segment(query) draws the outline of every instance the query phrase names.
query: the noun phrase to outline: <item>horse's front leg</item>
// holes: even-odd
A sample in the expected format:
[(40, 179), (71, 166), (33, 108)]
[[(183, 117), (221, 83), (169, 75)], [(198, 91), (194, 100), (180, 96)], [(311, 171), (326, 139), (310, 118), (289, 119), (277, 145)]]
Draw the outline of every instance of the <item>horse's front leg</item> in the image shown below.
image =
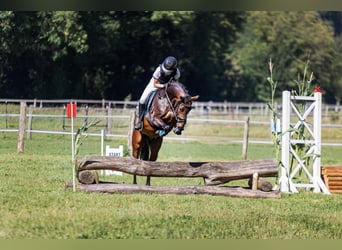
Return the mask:
[(163, 122), (161, 123), (159, 123), (158, 127), (161, 128), (155, 131), (157, 132), (155, 132), (159, 137), (163, 137), (167, 135), (172, 129), (172, 127)]
[[(149, 161), (156, 161), (158, 157), (158, 154), (162, 144), (163, 140), (163, 138), (161, 137), (154, 139), (151, 141), (150, 148), (150, 156)], [(149, 186), (151, 185), (151, 177), (149, 176), (147, 176), (146, 181), (146, 185)]]
[(163, 128), (161, 129), (165, 130), (166, 134), (171, 131), (172, 127), (171, 127), (168, 125), (167, 124), (164, 120), (156, 117), (154, 121), (155, 125), (160, 128)]

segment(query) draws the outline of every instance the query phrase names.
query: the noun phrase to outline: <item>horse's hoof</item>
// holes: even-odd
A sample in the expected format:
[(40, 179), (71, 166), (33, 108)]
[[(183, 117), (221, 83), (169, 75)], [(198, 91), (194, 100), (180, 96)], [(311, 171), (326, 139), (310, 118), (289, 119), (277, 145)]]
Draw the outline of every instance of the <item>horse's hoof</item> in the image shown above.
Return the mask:
[(173, 132), (178, 135), (181, 135), (182, 131), (181, 129), (177, 128), (175, 128)]

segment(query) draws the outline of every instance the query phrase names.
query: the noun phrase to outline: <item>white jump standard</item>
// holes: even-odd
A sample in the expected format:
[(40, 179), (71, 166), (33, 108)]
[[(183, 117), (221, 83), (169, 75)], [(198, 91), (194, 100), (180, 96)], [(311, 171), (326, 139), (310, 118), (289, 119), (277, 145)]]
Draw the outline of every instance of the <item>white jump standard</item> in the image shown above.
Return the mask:
[[(281, 156), (281, 172), (279, 182), (281, 192), (290, 193), (298, 193), (298, 188), (313, 189), (313, 192), (322, 192), (326, 194), (330, 194), (321, 177), (321, 110), (322, 94), (319, 92), (315, 92), (313, 97), (305, 96), (291, 96), (290, 91), (284, 91), (282, 97), (282, 132), (281, 145), (282, 149)], [(310, 138), (306, 139), (294, 139), (293, 136), (295, 132), (294, 131), (303, 126), (305, 130)], [(294, 149), (294, 145), (306, 144), (309, 148), (301, 158)], [(306, 106), (302, 115), (296, 106), (297, 101), (307, 101), (312, 104)], [(291, 111), (295, 113), (296, 121), (293, 127), (290, 126), (291, 115)], [(299, 180), (298, 176), (300, 172), (305, 173), (308, 181)], [(308, 118), (311, 113), (313, 114), (313, 127), (307, 120)], [(290, 156), (294, 157), (296, 165), (291, 167), (290, 164)], [(305, 165), (306, 159), (312, 158), (310, 162), (312, 166)]]

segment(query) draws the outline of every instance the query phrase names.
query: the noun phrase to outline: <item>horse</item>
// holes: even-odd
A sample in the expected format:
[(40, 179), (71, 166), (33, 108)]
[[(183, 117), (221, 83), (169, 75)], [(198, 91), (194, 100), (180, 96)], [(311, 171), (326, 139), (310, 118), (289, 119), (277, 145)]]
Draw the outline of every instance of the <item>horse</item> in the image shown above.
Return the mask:
[[(143, 120), (143, 127), (140, 131), (133, 128), (132, 137), (132, 155), (134, 158), (148, 161), (157, 161), (159, 151), (162, 145), (163, 139), (173, 128), (174, 134), (181, 135), (187, 121), (187, 116), (192, 108), (192, 102), (198, 99), (200, 96), (191, 96), (183, 84), (176, 81), (166, 84), (165, 88), (159, 89), (151, 93), (151, 95), (148, 99), (148, 103)], [(147, 176), (145, 185), (150, 186), (150, 176)], [(133, 177), (133, 184), (137, 184), (137, 179), (135, 174)], [(135, 114), (135, 122), (137, 122), (137, 114)]]

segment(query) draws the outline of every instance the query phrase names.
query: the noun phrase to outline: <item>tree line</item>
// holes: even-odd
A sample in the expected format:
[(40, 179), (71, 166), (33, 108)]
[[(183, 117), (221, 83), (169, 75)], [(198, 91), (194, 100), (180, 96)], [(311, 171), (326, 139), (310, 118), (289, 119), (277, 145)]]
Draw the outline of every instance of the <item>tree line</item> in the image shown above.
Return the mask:
[(267, 101), (270, 96), (270, 91), (267, 80), (269, 75), (268, 62), (271, 58), (274, 65), (273, 78), (279, 84), (276, 96), (280, 98), (282, 90), (296, 88), (295, 82), (302, 74), (306, 64), (314, 76), (314, 84), (324, 90), (324, 101), (328, 103), (339, 103), (342, 96), (342, 12), (294, 11), (296, 12), (236, 11), (211, 12), (207, 11), (42, 11), (33, 12), (0, 11), (0, 98), (42, 98), (49, 99), (60, 98), (134, 100), (138, 99), (154, 70), (167, 55), (174, 55), (178, 60), (181, 73), (181, 80), (192, 94), (199, 94), (202, 101)]

